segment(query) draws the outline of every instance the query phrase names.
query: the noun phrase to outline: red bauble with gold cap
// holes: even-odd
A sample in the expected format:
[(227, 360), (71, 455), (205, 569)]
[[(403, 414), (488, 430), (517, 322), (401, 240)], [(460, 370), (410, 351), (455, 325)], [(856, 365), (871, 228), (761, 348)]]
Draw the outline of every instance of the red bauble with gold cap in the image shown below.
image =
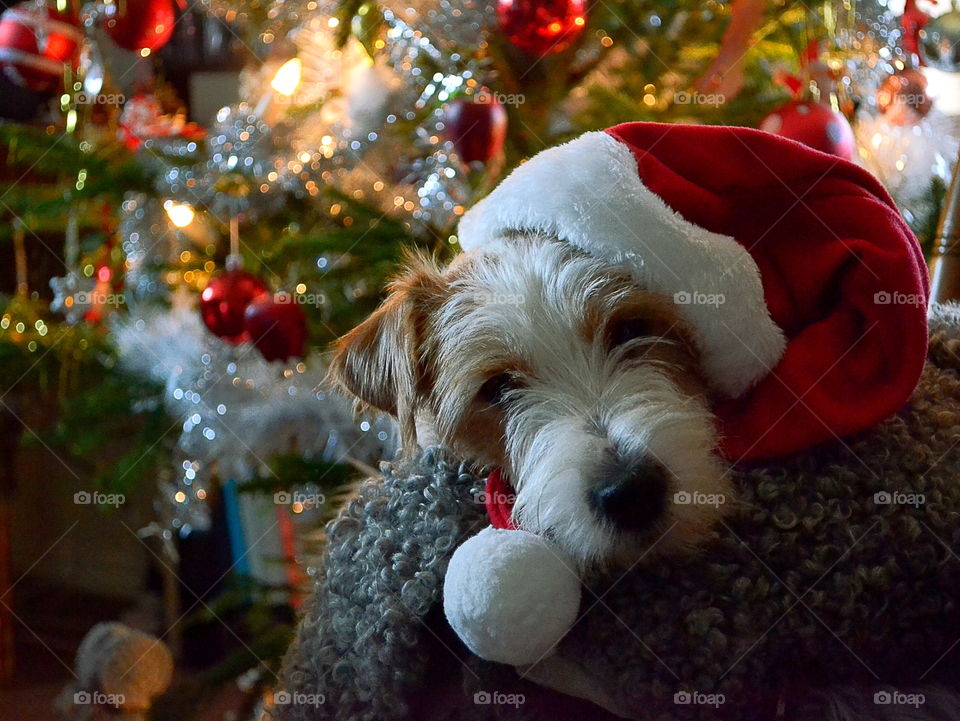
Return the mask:
[(468, 164), (475, 162), (486, 163), (502, 152), (507, 132), (507, 113), (494, 94), (484, 89), (472, 97), (453, 100), (444, 107), (445, 136), (450, 140), (461, 159)]
[(855, 140), (852, 128), (844, 116), (824, 103), (805, 100), (793, 100), (767, 115), (760, 124), (758, 129), (800, 142), (814, 149), (848, 160), (852, 160), (855, 150)]
[(254, 299), (269, 292), (263, 280), (249, 272), (237, 269), (231, 269), (213, 277), (201, 293), (200, 306), (201, 316), (205, 325), (211, 332), (229, 342), (238, 343), (249, 339), (244, 327), (244, 314), (247, 307)]
[(256, 298), (246, 307), (244, 318), (246, 335), (267, 361), (288, 361), (291, 357), (304, 358), (308, 332), (306, 316), (294, 296), (284, 293), (278, 293), (274, 295), (265, 294)]
[(61, 87), (65, 68), (74, 65), (83, 36), (75, 17), (68, 12), (60, 13), (53, 7), (41, 2), (28, 1), (9, 7), (0, 16), (0, 72), (15, 84), (40, 93), (50, 93)]
[(501, 29), (509, 41), (523, 51), (539, 56), (559, 52), (567, 48), (579, 37), (586, 25), (586, 10), (584, 0), (498, 0), (496, 6), (497, 14)]
[(169, 41), (173, 33), (176, 18), (173, 0), (115, 0), (109, 7), (109, 13), (104, 21), (104, 28), (114, 43), (127, 50), (137, 52), (158, 50)]
[(881, 84), (876, 95), (877, 107), (886, 120), (896, 125), (914, 125), (929, 113), (933, 106), (933, 102), (927, 91), (928, 80), (918, 69), (910, 68), (890, 75)]

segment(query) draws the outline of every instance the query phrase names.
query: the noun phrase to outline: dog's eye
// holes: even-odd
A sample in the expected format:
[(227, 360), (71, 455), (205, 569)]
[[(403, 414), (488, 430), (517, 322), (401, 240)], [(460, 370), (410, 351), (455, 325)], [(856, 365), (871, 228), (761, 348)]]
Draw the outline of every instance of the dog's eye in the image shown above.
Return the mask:
[(617, 347), (636, 339), (655, 335), (650, 322), (644, 319), (632, 318), (630, 319), (625, 319), (612, 325), (608, 332), (608, 336), (610, 347)]
[(485, 404), (494, 405), (498, 405), (503, 404), (506, 394), (510, 391), (521, 386), (515, 377), (507, 373), (500, 373), (486, 380), (480, 388), (477, 394), (477, 399)]

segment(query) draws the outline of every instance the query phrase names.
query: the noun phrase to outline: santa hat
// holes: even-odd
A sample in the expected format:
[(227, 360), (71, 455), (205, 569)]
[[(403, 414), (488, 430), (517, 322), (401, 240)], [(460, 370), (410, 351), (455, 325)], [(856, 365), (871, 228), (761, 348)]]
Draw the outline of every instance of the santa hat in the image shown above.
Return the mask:
[(782, 455), (871, 427), (896, 411), (911, 395), (923, 367), (926, 348), (927, 273), (920, 248), (887, 193), (873, 176), (855, 165), (774, 135), (743, 128), (630, 123), (591, 133), (539, 154), (518, 168), (460, 220), (459, 239), (464, 250), (475, 250), (511, 231), (536, 231), (560, 238), (583, 251), (626, 267), (643, 287), (668, 295), (694, 331), (708, 379), (723, 397), (714, 410), (720, 420), (724, 453), (734, 462)]

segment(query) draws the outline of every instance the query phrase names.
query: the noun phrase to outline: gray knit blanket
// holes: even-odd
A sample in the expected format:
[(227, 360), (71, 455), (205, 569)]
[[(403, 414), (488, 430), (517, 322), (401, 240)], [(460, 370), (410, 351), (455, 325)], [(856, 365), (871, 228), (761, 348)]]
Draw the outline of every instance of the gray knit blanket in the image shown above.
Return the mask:
[[(743, 503), (695, 557), (643, 565), (624, 575), (585, 578), (580, 620), (560, 644), (549, 669), (520, 670), (472, 657), (444, 622), (441, 592), (446, 565), (455, 547), (487, 524), (483, 506), (475, 500), (484, 480), (443, 449), (430, 449), (411, 461), (383, 466), (384, 479), (367, 482), (328, 530), (328, 554), (282, 670), (280, 701), (271, 713), (280, 721), (493, 719), (537, 721), (573, 719), (790, 719), (957, 720), (960, 711), (956, 668), (960, 657), (960, 306), (934, 309), (927, 368), (911, 401), (901, 412), (873, 430), (779, 461), (738, 469), (736, 482)], [(605, 710), (577, 696), (600, 699)]]

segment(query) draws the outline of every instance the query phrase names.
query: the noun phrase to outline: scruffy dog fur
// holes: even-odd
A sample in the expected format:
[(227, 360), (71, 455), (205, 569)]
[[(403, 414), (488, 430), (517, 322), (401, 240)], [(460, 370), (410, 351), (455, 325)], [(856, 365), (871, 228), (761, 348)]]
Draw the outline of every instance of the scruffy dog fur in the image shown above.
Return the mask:
[(547, 237), (506, 238), (482, 251), (461, 254), (445, 269), (425, 257), (410, 256), (406, 271), (391, 284), (388, 299), (370, 318), (339, 341), (330, 371), (337, 385), (362, 403), (397, 416), (408, 451), (429, 436), (482, 466), (503, 468), (517, 492), (514, 515), (519, 527), (548, 536), (583, 563), (631, 563), (653, 549), (658, 553), (693, 546), (732, 503), (729, 469), (716, 450), (718, 441), (711, 397), (690, 329), (681, 319), (671, 299), (639, 287), (624, 270)]

